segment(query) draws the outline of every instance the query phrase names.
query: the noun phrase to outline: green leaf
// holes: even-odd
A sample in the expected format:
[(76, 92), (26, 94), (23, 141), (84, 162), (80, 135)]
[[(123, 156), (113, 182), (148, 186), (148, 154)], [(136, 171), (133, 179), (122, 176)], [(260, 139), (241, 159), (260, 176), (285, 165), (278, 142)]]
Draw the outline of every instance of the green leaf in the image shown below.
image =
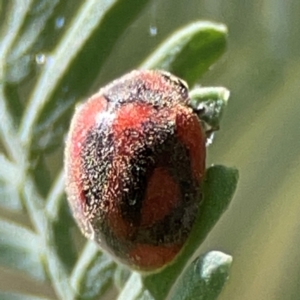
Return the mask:
[(0, 220), (0, 265), (23, 271), (28, 274), (32, 277), (39, 280), (44, 281), (46, 278), (45, 272), (43, 268), (42, 261), (42, 247), (41, 242), (38, 236), (26, 229), (10, 222)]
[[(20, 199), (19, 192), (14, 186), (17, 185), (18, 177), (16, 177), (18, 170), (16, 166), (8, 160), (5, 156), (0, 153), (0, 167), (1, 165), (0, 172), (0, 206), (4, 207), (11, 210), (18, 211), (22, 210), (22, 204)], [(12, 185), (13, 182), (16, 185)]]
[(189, 94), (191, 103), (191, 105), (195, 110), (199, 112), (200, 119), (203, 121), (213, 129), (215, 130), (219, 129), (221, 119), (229, 98), (230, 92), (226, 88), (222, 87), (205, 87), (201, 88), (192, 89)]
[(33, 177), (35, 182), (38, 189), (39, 194), (43, 196), (44, 197), (46, 197), (49, 190), (51, 186), (51, 178), (49, 168), (46, 162), (45, 155), (44, 157), (43, 153), (39, 153), (34, 156), (34, 159), (30, 165), (30, 167), (28, 171), (32, 176)]
[(131, 273), (128, 268), (125, 267), (121, 265), (118, 265), (114, 273), (114, 283), (117, 288), (121, 291), (125, 285), (131, 274)]
[(70, 280), (72, 288), (76, 291), (77, 297), (76, 299), (88, 300), (97, 299), (104, 294), (107, 289), (111, 286), (112, 282), (113, 275), (115, 267), (115, 263), (111, 259), (101, 252), (97, 246), (92, 242), (87, 242), (87, 243), (74, 269)]
[(177, 31), (159, 46), (157, 50), (146, 59), (139, 67), (143, 69), (160, 69), (167, 70), (184, 79), (192, 87), (195, 83), (224, 52), (226, 47), (227, 29), (224, 25), (211, 22), (195, 22)]
[(74, 226), (74, 220), (71, 214), (65, 197), (64, 188), (65, 186), (63, 172), (60, 172), (57, 177), (51, 188), (46, 201), (46, 209), (45, 213), (48, 219), (52, 221), (53, 235), (54, 243), (56, 246), (57, 255), (59, 256), (69, 274), (72, 270), (77, 258), (77, 254), (74, 237), (72, 233)]
[(0, 179), (0, 206), (13, 211), (20, 211), (22, 210), (22, 206), (21, 201), (18, 190), (13, 186), (4, 182)]
[(0, 167), (1, 165), (0, 172), (0, 180), (1, 180), (7, 183), (17, 182), (16, 177), (17, 170), (18, 170), (16, 166), (11, 162), (2, 154), (0, 152)]
[[(33, 182), (28, 175), (24, 184), (24, 200), (27, 210), (30, 214), (30, 217), (35, 229), (39, 234), (42, 243), (44, 247), (44, 256), (47, 269), (47, 273), (51, 279), (54, 288), (58, 296), (63, 299), (73, 299), (74, 295), (74, 290), (70, 287), (69, 278), (69, 271), (67, 265), (59, 258), (59, 246), (55, 244), (55, 236), (53, 220), (49, 215), (45, 213), (44, 201), (40, 197)], [(47, 202), (48, 204), (50, 197)]]
[(141, 274), (140, 274), (136, 272), (132, 272), (132, 274), (121, 292), (118, 297), (117, 300), (132, 300), (136, 299), (145, 300), (156, 300), (147, 289), (145, 289), (143, 281)]
[(61, 203), (59, 212), (56, 219), (54, 220), (52, 225), (53, 227), (53, 241), (56, 248), (57, 254), (64, 265), (69, 274), (73, 268), (73, 267), (76, 262), (77, 258), (77, 252), (75, 246), (74, 235), (72, 235), (72, 231), (74, 228), (74, 220), (69, 210), (68, 204), (65, 197), (61, 197)]
[(16, 1), (14, 1), (19, 8), (20, 14), (24, 19), (22, 23), (18, 23), (21, 21), (14, 18), (13, 22), (17, 25), (16, 31), (12, 33), (14, 34), (18, 33), (17, 38), (12, 40), (9, 53), (7, 51), (6, 68), (6, 73), (5, 80), (8, 82), (19, 82), (22, 80), (32, 72), (34, 67), (34, 61), (32, 58), (31, 48), (36, 44), (37, 40), (41, 43), (41, 40), (45, 38), (44, 30), (46, 25), (59, 1), (57, 0), (50, 1), (30, 0), (31, 1), (25, 0), (21, 5)]
[(199, 257), (189, 265), (180, 279), (172, 293), (170, 300), (216, 300), (223, 288), (229, 276), (229, 272), (232, 261), (232, 257), (221, 252), (215, 251), (211, 251)]
[(4, 292), (0, 291), (0, 299), (3, 300), (48, 300), (47, 298), (41, 297), (32, 296), (32, 295), (19, 294), (11, 292)]
[[(193, 254), (199, 247), (213, 227), (227, 208), (232, 198), (236, 188), (238, 179), (238, 170), (229, 168), (222, 166), (212, 166), (207, 171), (203, 186), (203, 191), (204, 197), (203, 202), (199, 209), (198, 215), (194, 226), (187, 242), (183, 250), (178, 256), (176, 260), (158, 273), (155, 273), (147, 275), (141, 275), (134, 273), (128, 281), (128, 285), (133, 284), (133, 281), (139, 282), (137, 278), (133, 280), (132, 277), (136, 277), (142, 282), (140, 290), (135, 291), (135, 297), (131, 298), (129, 297), (126, 299), (143, 299), (145, 293), (150, 295), (156, 300), (162, 300), (166, 298), (172, 286)], [(129, 291), (127, 284), (123, 290)], [(120, 299), (125, 299), (126, 293), (125, 296)]]

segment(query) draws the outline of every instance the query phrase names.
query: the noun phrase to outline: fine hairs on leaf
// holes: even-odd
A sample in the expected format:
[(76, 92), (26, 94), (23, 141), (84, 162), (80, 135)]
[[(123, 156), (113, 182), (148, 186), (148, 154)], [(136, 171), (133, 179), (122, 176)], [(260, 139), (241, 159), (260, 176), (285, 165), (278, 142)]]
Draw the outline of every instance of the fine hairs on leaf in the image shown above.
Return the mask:
[[(94, 81), (123, 35), (149, 4), (151, 0), (105, 0), (73, 1), (71, 6), (69, 1), (37, 0), (13, 0), (0, 3), (0, 116), (0, 207), (4, 208), (0, 215), (0, 267), (15, 272), (17, 281), (19, 272), (43, 286), (49, 285), (49, 291), (34, 294), (31, 289), (7, 288), (0, 284), (0, 299), (9, 300), (75, 299), (90, 300), (102, 299), (108, 292), (115, 293), (118, 300), (149, 299), (157, 300), (172, 299), (217, 299), (229, 275), (231, 257), (218, 251), (208, 252), (189, 264), (191, 258), (229, 205), (237, 184), (238, 170), (221, 166), (213, 166), (207, 169), (203, 187), (204, 198), (193, 229), (183, 250), (171, 264), (154, 273), (140, 274), (114, 262), (111, 257), (104, 253), (92, 242), (85, 239), (76, 227), (65, 198), (65, 184), (62, 159), (64, 143), (75, 104), (87, 96), (94, 87)], [(144, 52), (143, 62), (138, 66), (133, 65), (131, 69), (161, 69), (169, 71), (182, 78), (193, 88), (202, 76), (226, 50), (227, 30), (223, 24), (197, 21), (178, 29), (156, 47), (152, 53)], [(212, 126), (218, 127), (229, 96), (229, 91), (221, 87), (203, 88), (195, 87), (191, 92), (191, 105), (197, 107), (217, 105), (211, 118)]]

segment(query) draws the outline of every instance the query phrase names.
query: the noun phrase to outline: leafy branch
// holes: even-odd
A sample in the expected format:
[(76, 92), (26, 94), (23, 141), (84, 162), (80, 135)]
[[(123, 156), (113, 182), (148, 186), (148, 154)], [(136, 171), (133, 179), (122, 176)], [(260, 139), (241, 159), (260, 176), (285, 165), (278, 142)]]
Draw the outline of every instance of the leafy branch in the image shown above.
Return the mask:
[[(197, 282), (197, 276), (189, 269), (183, 272), (193, 254), (230, 203), (237, 183), (237, 170), (217, 166), (208, 169), (204, 186), (205, 201), (199, 212), (198, 220), (186, 246), (175, 262), (158, 273), (147, 275), (132, 273), (117, 265), (91, 242), (80, 245), (72, 232), (74, 224), (65, 201), (64, 188), (64, 176), (62, 167), (51, 167), (51, 156), (62, 158), (63, 143), (74, 107), (77, 101), (86, 96), (111, 51), (127, 28), (151, 0), (136, 0), (76, 1), (71, 10), (64, 1), (13, 0), (5, 5), (0, 4), (0, 13), (4, 20), (0, 29), (0, 152), (0, 205), (11, 213), (8, 218), (5, 213), (0, 213), (0, 263), (3, 267), (22, 271), (35, 280), (53, 285), (57, 299), (98, 299), (111, 287), (118, 275), (121, 291), (118, 299), (163, 299), (167, 296), (178, 299), (170, 292), (176, 280), (183, 273), (181, 283), (175, 287), (181, 291), (180, 284), (185, 284), (185, 278), (193, 278), (189, 290), (193, 293), (203, 287), (205, 281), (209, 287), (216, 284), (220, 292), (228, 276), (230, 258), (216, 266), (215, 273), (227, 275)], [(226, 29), (224, 25), (207, 22), (194, 22), (175, 32), (141, 63), (139, 68), (165, 69), (183, 78), (193, 87), (197, 81), (220, 56), (226, 48)], [(218, 103), (220, 113), (213, 116), (218, 123), (229, 96), (225, 88), (196, 88), (191, 90), (191, 98), (197, 105), (206, 104), (210, 101)], [(2, 291), (0, 299), (47, 299), (36, 295), (26, 295), (13, 291)], [(51, 23), (64, 14), (64, 27), (56, 32)], [(31, 224), (27, 228), (18, 221), (17, 213), (27, 214)], [(194, 263), (201, 268), (207, 263), (207, 256), (202, 256)], [(43, 54), (44, 63), (36, 62), (36, 56)], [(25, 94), (18, 93), (23, 89), (27, 90)]]

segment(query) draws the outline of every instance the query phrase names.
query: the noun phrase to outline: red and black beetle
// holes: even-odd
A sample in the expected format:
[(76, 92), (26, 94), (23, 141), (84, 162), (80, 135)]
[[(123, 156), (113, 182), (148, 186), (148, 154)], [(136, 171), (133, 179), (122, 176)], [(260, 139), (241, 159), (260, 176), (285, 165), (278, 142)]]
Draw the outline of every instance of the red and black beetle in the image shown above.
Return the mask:
[(191, 230), (197, 213), (201, 191), (200, 184), (205, 172), (206, 140), (205, 132), (196, 112), (189, 105), (188, 87), (185, 82), (169, 73), (161, 71), (144, 71), (133, 71), (107, 85), (77, 108), (72, 121), (65, 152), (66, 189), (69, 202), (76, 220), (84, 234), (93, 240), (119, 260), (135, 269), (149, 271), (162, 267), (170, 262), (182, 248)]

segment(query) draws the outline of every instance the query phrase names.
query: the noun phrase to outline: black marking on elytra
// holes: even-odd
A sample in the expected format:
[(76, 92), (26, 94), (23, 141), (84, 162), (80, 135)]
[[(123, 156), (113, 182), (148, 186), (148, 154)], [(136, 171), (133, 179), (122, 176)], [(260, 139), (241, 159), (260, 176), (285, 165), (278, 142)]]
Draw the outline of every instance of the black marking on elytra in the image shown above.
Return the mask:
[[(174, 135), (174, 129), (165, 125), (164, 130), (153, 127), (154, 124), (149, 121), (144, 126), (144, 131), (145, 135), (144, 142), (138, 150), (133, 153), (128, 168), (128, 175), (130, 180), (126, 182), (126, 186), (121, 203), (121, 210), (123, 218), (128, 222), (136, 227), (140, 227), (141, 215), (141, 211), (147, 188), (147, 184), (155, 168), (160, 167), (166, 169), (175, 182), (179, 185), (180, 193), (179, 205), (172, 210), (168, 216), (150, 228), (140, 228), (131, 239), (139, 242), (157, 245), (162, 242), (173, 242), (180, 243), (184, 241), (194, 221), (197, 209), (197, 205), (198, 183), (194, 181), (191, 167), (189, 151)], [(161, 189), (165, 188), (162, 185)]]
[(126, 221), (135, 226), (139, 226), (141, 218), (141, 211), (147, 187), (148, 181), (153, 171), (160, 159), (162, 152), (166, 148), (165, 151), (170, 151), (166, 147), (167, 146), (166, 141), (171, 138), (174, 131), (175, 130), (166, 124), (167, 123), (159, 124), (155, 123), (150, 120), (142, 124), (143, 130), (143, 134), (141, 134), (139, 138), (134, 141), (128, 140), (128, 143), (135, 143), (134, 151), (131, 154), (124, 180), (124, 189), (121, 205), (122, 216)]
[(81, 178), (88, 211), (94, 210), (101, 206), (105, 211), (105, 201), (109, 200), (103, 192), (103, 185), (106, 180), (112, 165), (114, 147), (113, 140), (113, 134), (110, 129), (106, 124), (100, 124), (98, 128), (94, 128), (89, 131), (86, 138), (84, 146), (83, 145), (81, 154), (82, 162), (82, 167), (81, 165), (82, 173)]
[(140, 228), (136, 235), (136, 242), (157, 245), (167, 243), (173, 243), (180, 244), (185, 241), (192, 227), (197, 213), (198, 201), (199, 184), (193, 179), (192, 170), (190, 167), (190, 157), (187, 148), (176, 140), (171, 140), (166, 143), (164, 152), (160, 154), (160, 160), (157, 165), (165, 167), (173, 179), (179, 186), (180, 194), (180, 199), (178, 205), (170, 211), (168, 215), (162, 220), (148, 228)]
[(149, 148), (145, 147), (139, 149), (133, 153), (129, 163), (126, 175), (126, 179), (124, 183), (124, 190), (122, 198), (121, 205), (120, 205), (123, 218), (131, 224), (135, 226), (139, 226), (140, 222), (141, 215), (141, 211), (146, 190), (148, 178), (152, 171), (154, 167), (153, 156), (153, 150)]
[(125, 239), (116, 236), (109, 226), (108, 222), (107, 224), (107, 219), (103, 218), (100, 214), (100, 217), (98, 211), (98, 215), (90, 221), (94, 230), (94, 240), (99, 244), (105, 249), (107, 249), (111, 252), (117, 257), (121, 259), (125, 259), (125, 262), (130, 248), (130, 243)]
[(184, 243), (189, 234), (195, 220), (196, 215), (199, 202), (196, 197), (195, 192), (189, 194), (194, 197), (191, 202), (191, 197), (186, 201), (185, 199), (181, 199), (179, 205), (172, 210), (164, 219), (147, 228), (140, 228), (137, 233), (134, 243), (140, 243), (154, 245), (158, 245), (175, 244), (180, 245)]

